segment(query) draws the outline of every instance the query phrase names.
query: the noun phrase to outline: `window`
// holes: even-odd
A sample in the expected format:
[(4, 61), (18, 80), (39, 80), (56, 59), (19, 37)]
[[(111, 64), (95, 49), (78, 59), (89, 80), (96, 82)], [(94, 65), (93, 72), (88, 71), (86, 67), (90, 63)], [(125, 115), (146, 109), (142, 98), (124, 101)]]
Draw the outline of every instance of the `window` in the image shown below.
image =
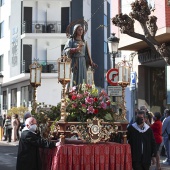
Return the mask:
[(63, 50), (65, 46), (65, 45), (61, 45), (61, 55), (65, 55), (63, 54)]
[(0, 72), (3, 71), (3, 55), (0, 55)]
[(4, 21), (0, 23), (0, 38), (3, 38), (4, 36)]
[(106, 55), (108, 50), (107, 49), (107, 42), (104, 42), (104, 52)]
[(0, 6), (4, 5), (5, 1), (6, 0), (0, 0)]
[(17, 88), (13, 89), (11, 91), (11, 107), (16, 107), (17, 105)]
[(108, 27), (107, 26), (107, 17), (108, 16), (104, 15), (104, 26)]
[(28, 86), (25, 86), (21, 87), (21, 105), (25, 107), (28, 107), (29, 103), (29, 87)]
[(3, 110), (7, 110), (8, 106), (7, 108), (7, 91), (3, 91)]

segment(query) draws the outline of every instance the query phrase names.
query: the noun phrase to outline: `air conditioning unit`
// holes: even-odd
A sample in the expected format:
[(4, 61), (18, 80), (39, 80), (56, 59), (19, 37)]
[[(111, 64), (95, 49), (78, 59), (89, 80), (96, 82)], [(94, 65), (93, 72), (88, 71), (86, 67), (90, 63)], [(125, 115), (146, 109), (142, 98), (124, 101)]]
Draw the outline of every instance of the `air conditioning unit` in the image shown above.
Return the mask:
[(55, 24), (48, 24), (47, 27), (47, 33), (54, 33), (55, 32), (54, 25)]
[(41, 25), (40, 24), (36, 24), (35, 27), (36, 33), (42, 33)]

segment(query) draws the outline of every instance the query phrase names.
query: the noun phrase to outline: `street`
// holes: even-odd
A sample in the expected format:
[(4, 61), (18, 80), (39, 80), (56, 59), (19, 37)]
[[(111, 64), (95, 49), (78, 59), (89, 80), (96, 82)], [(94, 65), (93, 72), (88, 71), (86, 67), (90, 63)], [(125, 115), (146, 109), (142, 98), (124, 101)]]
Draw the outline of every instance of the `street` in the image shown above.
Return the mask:
[(10, 145), (4, 142), (0, 142), (0, 170), (15, 170), (16, 168), (16, 164), (17, 154), (18, 146), (12, 145)]

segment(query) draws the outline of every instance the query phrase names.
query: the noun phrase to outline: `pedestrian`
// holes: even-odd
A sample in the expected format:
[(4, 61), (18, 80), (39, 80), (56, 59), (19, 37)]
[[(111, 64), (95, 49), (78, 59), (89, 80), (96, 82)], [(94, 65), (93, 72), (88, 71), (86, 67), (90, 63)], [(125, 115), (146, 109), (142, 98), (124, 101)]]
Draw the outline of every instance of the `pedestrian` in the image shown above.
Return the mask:
[(156, 158), (156, 166), (157, 170), (161, 170), (160, 159), (160, 154), (159, 152), (160, 146), (162, 142), (162, 123), (160, 119), (161, 117), (161, 113), (159, 112), (155, 112), (154, 115), (153, 120), (154, 118), (154, 123), (150, 126), (153, 132), (155, 138), (156, 144), (157, 153)]
[(3, 126), (4, 126), (6, 118), (6, 114), (4, 114), (3, 117)]
[(31, 114), (32, 113), (28, 111), (26, 112), (25, 113), (23, 118), (23, 122), (20, 126), (20, 130), (21, 132), (24, 127), (25, 127), (25, 123), (26, 119), (32, 116)]
[(145, 105), (144, 105), (140, 107), (140, 110), (143, 110), (145, 113), (145, 123), (149, 125), (152, 124), (153, 113), (149, 111)]
[(163, 122), (162, 130), (162, 134), (165, 148), (166, 152), (166, 158), (163, 162), (163, 164), (165, 164), (170, 165), (170, 137), (169, 139), (170, 133), (170, 111), (169, 109), (166, 113), (166, 117)]
[(6, 130), (7, 141), (8, 140), (7, 142), (11, 142), (12, 130), (11, 120), (11, 116), (7, 116), (7, 119), (5, 120), (4, 127)]
[(18, 114), (14, 114), (14, 119), (12, 124), (13, 126), (14, 133), (14, 137), (13, 141), (16, 142), (18, 139), (19, 141), (19, 130), (20, 122), (18, 116)]
[(3, 141), (6, 141), (7, 139), (7, 131), (4, 125), (5, 123), (6, 118), (6, 114), (4, 114), (3, 117)]
[(83, 83), (87, 83), (87, 70), (89, 66), (96, 67), (98, 66), (92, 61), (87, 43), (84, 39), (84, 29), (82, 25), (80, 24), (76, 24), (74, 27), (73, 31), (73, 35), (69, 39), (65, 45), (64, 50), (64, 54), (65, 54), (70, 58), (72, 59), (72, 79), (70, 83), (70, 87), (71, 87), (82, 84)]
[(41, 170), (41, 164), (39, 152), (39, 148), (42, 147), (48, 147), (50, 148), (55, 147), (55, 143), (47, 140), (42, 139), (40, 136), (35, 133), (37, 126), (37, 122), (35, 118), (31, 117), (28, 117), (25, 122), (25, 126), (22, 131), (21, 136), (19, 143), (17, 158), (16, 170)]
[[(160, 155), (162, 156), (166, 156), (164, 157), (168, 156), (166, 154), (164, 143), (164, 140), (161, 145), (161, 151)], [(165, 109), (163, 114), (160, 120), (161, 120), (162, 123), (163, 121), (166, 117), (168, 110), (169, 109)]]
[(166, 117), (166, 115), (169, 109), (165, 109), (163, 114), (161, 118), (162, 123), (163, 121)]
[(150, 127), (145, 122), (145, 112), (141, 110), (137, 113), (136, 120), (136, 122), (131, 125), (127, 128), (127, 140), (131, 147), (132, 159), (132, 165), (134, 170), (149, 170), (149, 169), (151, 165), (151, 159), (153, 164), (155, 164), (156, 160), (155, 158), (156, 156), (156, 145), (153, 133)]

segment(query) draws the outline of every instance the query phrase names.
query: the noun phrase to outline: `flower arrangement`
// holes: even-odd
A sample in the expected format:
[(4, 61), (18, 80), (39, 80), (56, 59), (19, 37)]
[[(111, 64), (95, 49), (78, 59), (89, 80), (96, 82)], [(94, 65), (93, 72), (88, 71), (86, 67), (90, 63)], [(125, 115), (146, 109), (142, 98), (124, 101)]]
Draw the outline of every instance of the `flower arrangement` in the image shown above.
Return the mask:
[(83, 85), (81, 85), (71, 88), (68, 94), (68, 98), (66, 99), (67, 103), (67, 106), (66, 111), (68, 112), (67, 121), (76, 121), (83, 122), (90, 118), (90, 119), (96, 116), (97, 118), (104, 119), (104, 121), (111, 121), (115, 120), (113, 118), (114, 110), (112, 106), (111, 101), (108, 95), (105, 91), (106, 90), (101, 90), (101, 92), (99, 92), (95, 85), (81, 84)]
[[(105, 119), (103, 120), (107, 122), (109, 121), (113, 122), (114, 118), (113, 117), (115, 113), (114, 108), (114, 104), (110, 99), (107, 93), (106, 93), (104, 89), (99, 92), (95, 85), (93, 85), (84, 84), (71, 88), (66, 99), (67, 104), (66, 108), (66, 112), (68, 113), (66, 121), (71, 122), (86, 122), (88, 118), (89, 119), (96, 117), (100, 119)], [(35, 113), (32, 113), (37, 120), (38, 126), (40, 130), (41, 134), (44, 138), (55, 138), (57, 134), (56, 124), (60, 119), (60, 114), (61, 102), (55, 106), (47, 107), (49, 108), (43, 107), (44, 108), (38, 107), (39, 112)]]

